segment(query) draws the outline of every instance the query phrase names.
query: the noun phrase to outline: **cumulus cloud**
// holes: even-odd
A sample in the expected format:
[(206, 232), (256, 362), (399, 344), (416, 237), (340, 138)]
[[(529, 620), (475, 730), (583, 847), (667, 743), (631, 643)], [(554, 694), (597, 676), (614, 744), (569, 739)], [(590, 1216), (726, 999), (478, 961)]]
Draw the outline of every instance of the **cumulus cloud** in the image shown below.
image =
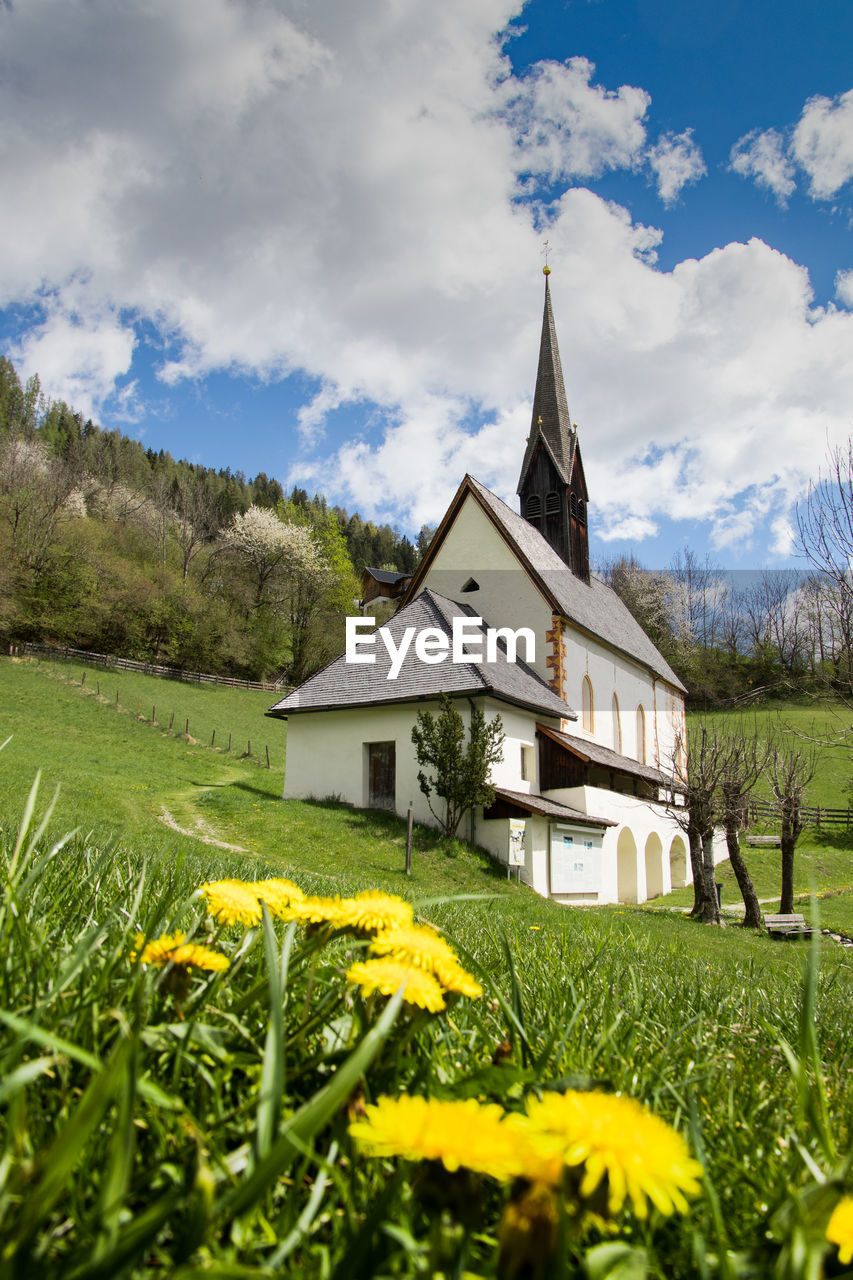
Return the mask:
[(782, 134), (773, 129), (763, 131), (755, 130), (739, 139), (732, 149), (730, 159), (732, 169), (743, 176), (755, 178), (758, 184), (770, 190), (783, 206), (796, 188), (795, 168), (788, 156), (785, 139)]
[(688, 129), (679, 134), (666, 133), (648, 153), (648, 162), (655, 175), (659, 196), (665, 205), (670, 206), (676, 201), (685, 185), (697, 181), (707, 173), (701, 151), (694, 139), (692, 130)]
[(816, 200), (832, 199), (853, 177), (853, 89), (833, 98), (819, 95), (807, 100), (797, 125), (783, 133), (773, 129), (752, 131), (737, 141), (731, 152), (731, 168), (744, 176), (753, 178), (772, 192), (783, 206), (795, 189), (797, 169), (803, 170), (809, 181), (809, 194)]
[(643, 121), (651, 101), (650, 96), (640, 88), (622, 85), (616, 92), (590, 83), (595, 70), (594, 64), (584, 57), (575, 57), (564, 63), (549, 61), (537, 63), (523, 79), (507, 81), (507, 115), (516, 134), (522, 168), (552, 179), (599, 176), (609, 169), (637, 166), (647, 137)]
[(853, 269), (845, 271), (841, 271), (837, 273), (835, 281), (836, 296), (841, 304), (849, 308), (853, 309)]
[(815, 96), (806, 103), (801, 117), (794, 131), (791, 150), (796, 161), (809, 176), (811, 196), (820, 199), (829, 199), (853, 178), (853, 89), (832, 99), (822, 96)]
[[(58, 394), (89, 413), (121, 387), (125, 411), (133, 407), (134, 343), (142, 323), (161, 345), (164, 386), (224, 369), (271, 381), (299, 371), (311, 385), (296, 428), (283, 434), (292, 480), (309, 482), (336, 501), (412, 526), (437, 519), (466, 469), (512, 500), (529, 422), (542, 305), (541, 278), (533, 272), (544, 234), (552, 241), (553, 294), (570, 404), (578, 421), (598, 530), (649, 534), (664, 516), (707, 520), (723, 538), (740, 510), (779, 511), (798, 493), (815, 466), (815, 440), (845, 438), (853, 397), (853, 314), (814, 306), (805, 269), (759, 241), (728, 245), (664, 272), (655, 260), (662, 233), (579, 186), (547, 204), (521, 200), (529, 174), (561, 182), (646, 163), (648, 96), (641, 88), (596, 85), (590, 62), (548, 63), (515, 77), (495, 35), (517, 12), (515, 0), (459, 0), (455, 4), (279, 0), (32, 0), (0, 11), (5, 73), (0, 84), (0, 151), (5, 179), (0, 238), (16, 251), (0, 256), (0, 303), (39, 308), (40, 320), (19, 339), (16, 354)], [(658, 179), (664, 199), (701, 160), (687, 132), (658, 144)], [(359, 435), (334, 446), (322, 433), (328, 415), (355, 404), (367, 409)]]

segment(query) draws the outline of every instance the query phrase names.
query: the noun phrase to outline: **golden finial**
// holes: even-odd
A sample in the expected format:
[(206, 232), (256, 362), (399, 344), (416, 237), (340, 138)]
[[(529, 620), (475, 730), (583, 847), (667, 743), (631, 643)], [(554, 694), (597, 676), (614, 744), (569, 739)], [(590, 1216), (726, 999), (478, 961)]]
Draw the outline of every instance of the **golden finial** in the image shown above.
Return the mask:
[(551, 272), (550, 266), (548, 264), (548, 258), (550, 251), (550, 245), (549, 240), (545, 239), (541, 252), (545, 258), (545, 265), (543, 269), (543, 274), (547, 277)]

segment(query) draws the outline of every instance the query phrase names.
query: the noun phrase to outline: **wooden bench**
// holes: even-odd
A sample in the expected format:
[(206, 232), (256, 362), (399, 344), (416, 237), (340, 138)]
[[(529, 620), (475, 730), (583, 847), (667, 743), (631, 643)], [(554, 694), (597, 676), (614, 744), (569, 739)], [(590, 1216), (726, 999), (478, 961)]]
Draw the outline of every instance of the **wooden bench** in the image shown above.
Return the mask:
[(781, 847), (781, 837), (772, 835), (765, 836), (744, 834), (743, 839), (745, 844), (750, 847)]
[(810, 937), (813, 932), (811, 926), (807, 924), (802, 914), (766, 914), (764, 918), (764, 924), (770, 934), (775, 937), (788, 938)]

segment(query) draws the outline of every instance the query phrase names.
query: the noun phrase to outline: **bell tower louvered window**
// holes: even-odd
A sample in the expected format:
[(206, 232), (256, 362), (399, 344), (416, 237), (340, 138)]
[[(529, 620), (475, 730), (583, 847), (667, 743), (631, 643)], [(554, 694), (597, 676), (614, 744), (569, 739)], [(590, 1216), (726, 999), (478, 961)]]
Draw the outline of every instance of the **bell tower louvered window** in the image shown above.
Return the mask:
[(531, 522), (538, 522), (541, 517), (541, 498), (537, 495), (532, 495), (528, 497), (526, 504), (526, 518)]
[(545, 516), (559, 514), (560, 510), (560, 498), (558, 492), (552, 491), (547, 493), (545, 501)]

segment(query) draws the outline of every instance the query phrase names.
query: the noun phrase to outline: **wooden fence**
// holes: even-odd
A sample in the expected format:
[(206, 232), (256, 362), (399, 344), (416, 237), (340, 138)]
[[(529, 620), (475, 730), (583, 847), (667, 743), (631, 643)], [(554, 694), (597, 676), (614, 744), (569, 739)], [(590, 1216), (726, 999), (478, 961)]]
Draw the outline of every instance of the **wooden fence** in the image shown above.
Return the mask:
[[(836, 808), (820, 806), (802, 806), (801, 811), (805, 824), (821, 827), (842, 827), (846, 829), (853, 827), (853, 813), (850, 808)], [(780, 820), (780, 809), (778, 804), (765, 801), (750, 800), (748, 808), (749, 826), (757, 821)]]
[(258, 682), (200, 672), (185, 671), (178, 668), (133, 660), (101, 654), (66, 646), (53, 646), (29, 642), (10, 646), (10, 655), (31, 654), (35, 656), (55, 657), (122, 670), (132, 671), (190, 683), (219, 685), (249, 690), (286, 693), (290, 691), (290, 686), (285, 685), (283, 679), (275, 682)]

